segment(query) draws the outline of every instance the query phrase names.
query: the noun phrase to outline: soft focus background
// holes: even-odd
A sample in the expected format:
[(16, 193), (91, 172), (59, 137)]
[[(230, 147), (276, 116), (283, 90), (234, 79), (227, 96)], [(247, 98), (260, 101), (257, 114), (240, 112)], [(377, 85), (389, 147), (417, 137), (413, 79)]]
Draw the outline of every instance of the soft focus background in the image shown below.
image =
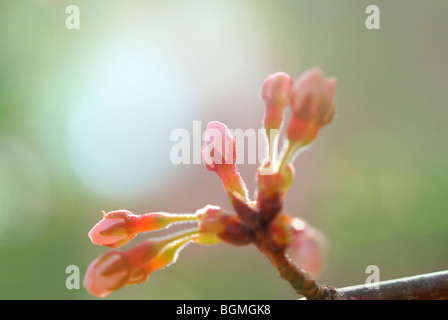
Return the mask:
[[(346, 286), (365, 283), (367, 265), (378, 265), (382, 280), (448, 269), (448, 126), (448, 69), (448, 1), (299, 1), (225, 0), (215, 1), (9, 0), (0, 4), (0, 299), (90, 299), (84, 288), (69, 291), (65, 286), (67, 265), (79, 265), (82, 279), (89, 263), (107, 250), (92, 244), (86, 234), (101, 217), (101, 211), (125, 208), (138, 214), (150, 211), (193, 212), (209, 203), (231, 209), (218, 178), (199, 164), (174, 165), (170, 160), (171, 132), (180, 127), (192, 133), (193, 121), (202, 121), (202, 131), (210, 120), (220, 120), (233, 129), (261, 128), (264, 106), (260, 98), (260, 86), (267, 75), (282, 70), (296, 77), (309, 67), (318, 66), (329, 76), (338, 76), (337, 115), (334, 123), (323, 130), (311, 148), (295, 159), (297, 177), (288, 195), (286, 209), (293, 214), (305, 218), (327, 235), (330, 243), (327, 268), (319, 280), (327, 285)], [(252, 246), (236, 248), (220, 243), (212, 247), (188, 246), (181, 254), (179, 261), (168, 269), (154, 273), (146, 284), (126, 287), (111, 295), (110, 299), (296, 299), (296, 294), (264, 257)], [(376, 3), (381, 9), (381, 30), (367, 30), (365, 8)], [(65, 8), (70, 4), (80, 5), (81, 30), (67, 30)], [(252, 194), (255, 190), (255, 164), (240, 165), (240, 170)], [(140, 235), (133, 243), (146, 239)]]

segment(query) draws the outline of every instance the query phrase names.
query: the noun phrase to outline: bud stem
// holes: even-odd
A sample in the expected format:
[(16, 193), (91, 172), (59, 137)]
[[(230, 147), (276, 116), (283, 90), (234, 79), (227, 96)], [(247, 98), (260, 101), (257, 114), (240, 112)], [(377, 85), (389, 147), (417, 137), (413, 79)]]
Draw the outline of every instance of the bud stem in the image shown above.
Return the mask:
[(277, 153), (276, 151), (278, 147), (278, 145), (279, 129), (274, 129), (270, 128), (270, 129), (266, 127), (265, 132), (267, 137), (268, 147), (268, 151), (269, 159), (270, 163), (275, 163), (277, 159), (275, 157)]
[[(147, 213), (140, 215), (134, 223), (135, 232), (140, 233), (154, 230), (158, 229), (162, 229), (173, 223), (187, 221), (192, 221), (197, 220), (197, 216), (194, 214), (173, 214), (161, 212), (159, 213)], [(156, 224), (157, 228), (153, 228)]]
[(305, 143), (301, 142), (297, 142), (293, 143), (289, 142), (285, 152), (284, 153), (279, 167), (278, 172), (283, 173), (287, 165), (292, 161), (298, 150), (304, 146), (305, 146)]
[(246, 202), (250, 202), (247, 194), (247, 190), (244, 182), (242, 178), (237, 169), (236, 165), (225, 165), (220, 167), (216, 172), (221, 180), (226, 191), (230, 196), (235, 192), (241, 195)]
[[(185, 239), (185, 242), (191, 240), (191, 238), (192, 238), (200, 233), (200, 229), (198, 228), (192, 228), (194, 229), (189, 229), (184, 231), (170, 236), (165, 239), (166, 243), (162, 245), (165, 246), (170, 244), (170, 243)], [(150, 242), (154, 240), (148, 240)]]

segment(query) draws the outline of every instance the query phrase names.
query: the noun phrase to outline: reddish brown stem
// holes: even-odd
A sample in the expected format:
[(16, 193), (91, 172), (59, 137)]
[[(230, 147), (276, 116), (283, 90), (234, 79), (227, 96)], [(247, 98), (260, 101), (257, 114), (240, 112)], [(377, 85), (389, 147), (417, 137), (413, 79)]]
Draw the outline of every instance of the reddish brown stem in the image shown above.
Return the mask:
[(305, 296), (308, 300), (340, 300), (342, 297), (335, 288), (328, 286), (324, 286), (313, 279), (310, 273), (296, 267), (292, 261), (282, 252), (268, 252), (265, 253), (272, 263), (277, 269), (280, 275), (284, 280), (288, 281), (298, 294)]

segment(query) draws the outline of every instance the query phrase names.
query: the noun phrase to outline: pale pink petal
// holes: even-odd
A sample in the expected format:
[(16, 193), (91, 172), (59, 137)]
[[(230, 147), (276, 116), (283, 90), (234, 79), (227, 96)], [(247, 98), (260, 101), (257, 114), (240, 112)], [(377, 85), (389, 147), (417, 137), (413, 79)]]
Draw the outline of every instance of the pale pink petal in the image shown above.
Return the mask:
[(296, 82), (292, 90), (291, 97), (291, 106), (295, 113), (300, 113), (304, 107), (306, 99), (311, 99), (311, 106), (310, 110), (314, 115), (316, 106), (317, 98), (321, 95), (325, 88), (324, 82), (325, 80), (323, 72), (317, 68), (313, 68), (304, 72), (299, 78)]
[(104, 218), (98, 222), (91, 230), (88, 234), (89, 237), (93, 243), (98, 245), (109, 246), (114, 245), (121, 242), (125, 240), (129, 237), (125, 232), (119, 234), (107, 235), (100, 234), (110, 228), (121, 225), (125, 223), (125, 218)]
[(268, 76), (264, 82), (262, 87), (261, 96), (264, 101), (268, 104), (268, 108), (272, 104), (274, 105), (279, 104), (285, 106), (289, 103), (289, 99), (291, 92), (293, 84), (293, 79), (287, 74), (283, 72), (279, 72)]
[(226, 164), (234, 164), (237, 156), (236, 143), (235, 139), (227, 127), (223, 123), (216, 121), (212, 121), (208, 123), (202, 151), (202, 155), (203, 161), (209, 170), (214, 170), (215, 165)]
[(331, 77), (326, 79), (325, 80), (325, 85), (327, 89), (332, 101), (334, 100), (336, 90), (337, 78), (333, 77)]
[(287, 252), (291, 258), (297, 265), (299, 267), (311, 273), (317, 277), (324, 268), (326, 259), (326, 239), (322, 233), (308, 225), (303, 229), (293, 234), (293, 241)]
[(128, 272), (127, 270), (118, 271), (106, 276), (102, 275), (102, 273), (115, 263), (119, 262), (123, 257), (118, 253), (107, 255), (106, 259), (103, 258), (95, 259), (88, 267), (84, 281), (84, 286), (91, 295), (96, 296), (102, 298), (106, 297), (111, 294), (114, 290), (113, 288), (127, 276)]

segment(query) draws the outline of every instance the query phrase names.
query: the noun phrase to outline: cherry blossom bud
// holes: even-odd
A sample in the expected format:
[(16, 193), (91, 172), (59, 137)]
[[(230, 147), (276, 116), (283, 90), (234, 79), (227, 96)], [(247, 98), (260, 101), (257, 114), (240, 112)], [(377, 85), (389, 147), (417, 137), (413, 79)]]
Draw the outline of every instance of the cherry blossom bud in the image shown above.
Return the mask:
[(102, 245), (112, 247), (118, 247), (130, 241), (136, 234), (130, 229), (131, 221), (138, 217), (128, 210), (116, 210), (108, 213), (104, 213), (104, 217), (92, 228), (88, 235), (91, 240), (94, 244)]
[(114, 248), (119, 247), (127, 243), (135, 237), (137, 233), (153, 231), (153, 230), (162, 229), (175, 222), (196, 219), (194, 215), (171, 214), (160, 212), (148, 213), (141, 215), (136, 215), (129, 211), (123, 209), (104, 213), (104, 217), (92, 228), (88, 235), (94, 244), (106, 246)]
[(123, 286), (145, 282), (153, 272), (169, 265), (176, 261), (179, 252), (186, 243), (191, 240), (191, 236), (178, 239), (166, 239), (155, 241), (147, 241), (125, 252), (121, 252), (114, 250), (108, 252), (101, 257), (93, 261), (88, 267), (84, 281), (84, 285), (87, 291), (92, 295), (102, 298), (106, 297)]
[(202, 159), (207, 169), (216, 173), (221, 180), (226, 191), (230, 194), (235, 191), (239, 193), (244, 199), (248, 201), (247, 190), (245, 185), (236, 167), (236, 161), (238, 154), (236, 146), (236, 140), (225, 125), (217, 121), (208, 122), (205, 140), (202, 149)]
[(165, 243), (153, 242), (145, 242), (125, 252), (121, 252), (114, 250), (108, 252), (101, 257), (93, 261), (88, 267), (84, 281), (84, 285), (90, 294), (96, 296), (103, 298), (109, 295), (114, 291), (127, 284), (132, 276), (151, 259), (155, 257)]
[(237, 155), (236, 141), (234, 137), (230, 132), (226, 125), (217, 121), (210, 121), (207, 126), (206, 133), (202, 150), (202, 158), (206, 168), (210, 171), (215, 171), (225, 165), (234, 165), (236, 161), (238, 154)]
[(293, 87), (290, 100), (293, 111), (293, 115), (287, 130), (287, 135), (290, 143), (300, 142), (305, 145), (310, 143), (318, 133), (319, 129), (332, 121), (335, 111), (335, 102), (336, 78), (329, 78), (325, 79), (324, 75), (320, 69), (314, 68), (302, 74)]
[(291, 258), (297, 265), (299, 267), (311, 273), (317, 278), (325, 265), (326, 257), (326, 252), (327, 242), (325, 236), (318, 230), (312, 227), (308, 224), (299, 219), (295, 218), (292, 222), (293, 226), (292, 242), (287, 251)]
[(119, 263), (123, 259), (121, 254), (115, 251), (111, 251), (106, 254), (100, 258), (94, 260), (88, 267), (84, 281), (84, 285), (89, 294), (99, 297), (103, 298), (111, 294), (115, 289), (114, 289), (117, 285), (121, 286), (121, 283), (125, 283), (128, 276), (128, 271), (125, 269), (108, 276), (104, 276), (103, 272), (112, 266)]
[(303, 220), (283, 214), (276, 217), (270, 226), (271, 237), (275, 244), (282, 248), (287, 248), (286, 252), (291, 258), (297, 266), (311, 273), (315, 276), (319, 275), (325, 264), (326, 248), (327, 245), (325, 236), (319, 231), (311, 226)]
[(263, 83), (261, 94), (262, 99), (266, 102), (266, 110), (264, 122), (265, 128), (267, 132), (272, 129), (279, 129), (283, 120), (283, 115), (284, 109), (289, 103), (290, 96), (293, 80), (289, 75), (283, 72), (280, 72), (269, 75)]

